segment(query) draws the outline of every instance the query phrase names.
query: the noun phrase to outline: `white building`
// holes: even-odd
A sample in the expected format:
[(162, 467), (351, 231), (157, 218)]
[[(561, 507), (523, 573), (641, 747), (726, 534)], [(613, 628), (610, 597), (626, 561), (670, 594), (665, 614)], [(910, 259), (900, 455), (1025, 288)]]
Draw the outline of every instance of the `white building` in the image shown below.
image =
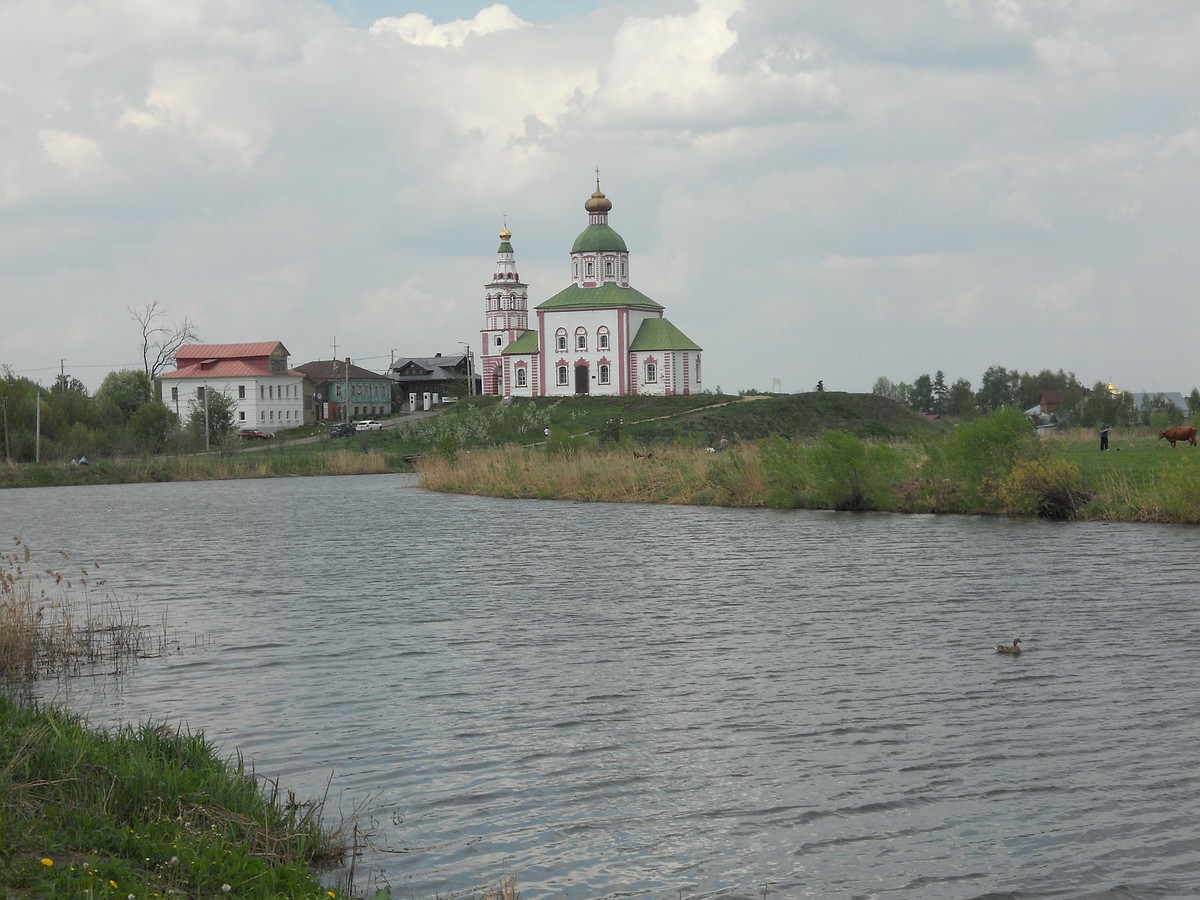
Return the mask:
[(536, 323), (529, 328), (528, 287), (518, 276), (508, 228), (502, 230), (495, 275), (485, 289), (485, 326), (482, 330), (481, 374), (484, 394), (508, 396), (566, 396), (579, 395), (688, 394), (702, 390), (701, 348), (665, 318), (662, 306), (629, 285), (629, 253), (623, 239), (606, 222), (613, 203), (601, 192), (597, 178), (597, 189), (585, 203), (589, 224), (576, 239), (571, 251), (571, 284), (536, 307)]
[(203, 408), (206, 391), (218, 391), (234, 401), (236, 427), (270, 432), (297, 427), (304, 423), (304, 372), (288, 369), (288, 350), (278, 341), (234, 344), (195, 344), (182, 346), (176, 354), (176, 370), (161, 376), (162, 400), (184, 422), (194, 408)]

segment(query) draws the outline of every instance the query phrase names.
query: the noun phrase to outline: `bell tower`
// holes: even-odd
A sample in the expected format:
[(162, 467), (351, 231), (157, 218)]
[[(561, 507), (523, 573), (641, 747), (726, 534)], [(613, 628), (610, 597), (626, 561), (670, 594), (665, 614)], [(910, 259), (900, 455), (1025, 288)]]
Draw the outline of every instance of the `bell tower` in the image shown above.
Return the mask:
[(482, 338), (481, 369), (483, 395), (504, 395), (502, 351), (514, 340), (528, 330), (528, 285), (521, 282), (516, 266), (510, 232), (505, 225), (499, 233), (500, 242), (493, 279), (485, 287), (485, 327), (481, 330)]

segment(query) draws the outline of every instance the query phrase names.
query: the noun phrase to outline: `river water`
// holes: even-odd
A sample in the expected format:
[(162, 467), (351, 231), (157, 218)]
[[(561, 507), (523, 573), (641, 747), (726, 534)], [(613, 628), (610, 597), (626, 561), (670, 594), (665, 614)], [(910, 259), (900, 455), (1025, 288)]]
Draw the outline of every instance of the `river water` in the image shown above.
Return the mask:
[[(514, 872), (522, 897), (1168, 897), (1200, 895), (1200, 729), (1196, 528), (502, 500), (431, 494), (401, 475), (2, 491), (0, 535), (21, 535), (39, 554), (65, 550), (74, 564), (99, 563), (108, 590), (149, 623), (165, 617), (180, 646), (119, 679), (81, 678), (40, 688), (99, 724), (152, 721), (186, 725), (302, 796), (330, 795), (327, 815), (354, 814), (371, 837), (356, 873), (409, 898), (460, 895)], [(1017, 637), (1027, 652), (1012, 659), (992, 649)]]

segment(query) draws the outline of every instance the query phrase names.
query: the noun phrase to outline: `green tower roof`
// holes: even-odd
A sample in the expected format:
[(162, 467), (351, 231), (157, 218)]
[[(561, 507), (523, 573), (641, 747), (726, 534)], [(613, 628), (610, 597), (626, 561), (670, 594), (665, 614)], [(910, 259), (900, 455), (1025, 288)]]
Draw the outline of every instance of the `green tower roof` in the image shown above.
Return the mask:
[(571, 253), (584, 252), (628, 252), (625, 242), (618, 233), (607, 224), (591, 224), (577, 237), (572, 248)]

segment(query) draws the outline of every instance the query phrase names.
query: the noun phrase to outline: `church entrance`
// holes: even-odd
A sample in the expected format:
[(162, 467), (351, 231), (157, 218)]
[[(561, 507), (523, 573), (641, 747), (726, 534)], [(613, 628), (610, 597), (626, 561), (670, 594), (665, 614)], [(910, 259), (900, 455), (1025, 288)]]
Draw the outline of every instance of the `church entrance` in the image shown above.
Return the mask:
[(492, 375), (493, 381), (493, 393), (499, 396), (503, 396), (503, 378), (502, 367), (498, 365), (494, 368)]
[(578, 395), (585, 395), (589, 394), (589, 367), (585, 364), (577, 364), (575, 367), (575, 393)]

